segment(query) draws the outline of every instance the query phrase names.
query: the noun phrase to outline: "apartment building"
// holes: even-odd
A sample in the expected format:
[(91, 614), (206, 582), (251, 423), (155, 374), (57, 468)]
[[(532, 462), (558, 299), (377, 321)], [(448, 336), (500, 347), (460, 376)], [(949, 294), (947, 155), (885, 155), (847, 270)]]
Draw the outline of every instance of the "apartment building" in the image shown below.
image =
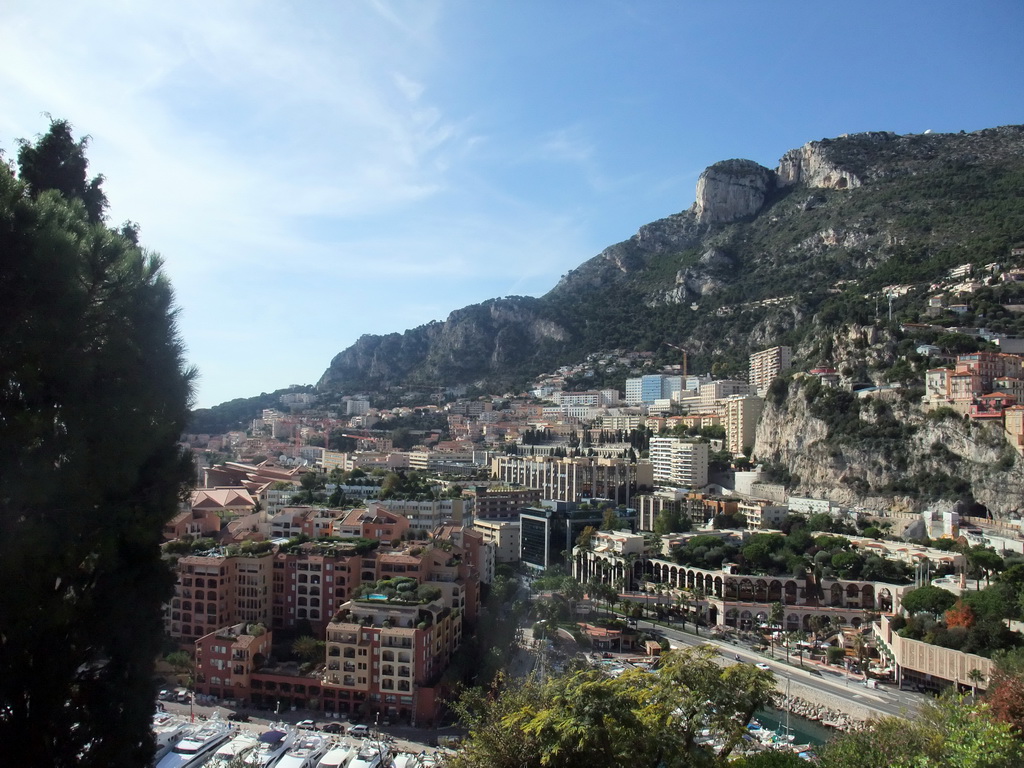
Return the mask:
[(781, 504), (774, 504), (770, 501), (758, 499), (749, 499), (738, 502), (737, 512), (744, 518), (747, 528), (752, 529), (777, 528), (789, 513), (788, 505)]
[(376, 713), (420, 725), (432, 724), (438, 715), (445, 691), (439, 686), (441, 678), (462, 638), (462, 616), (440, 599), (418, 604), (376, 599), (360, 599), (346, 602), (328, 626), (326, 634), (326, 667), (322, 689), (323, 707), (342, 716)]
[(357, 508), (350, 511), (345, 515), (336, 519), (332, 528), (332, 535), (343, 537), (360, 537), (391, 542), (402, 538), (410, 528), (410, 520), (401, 514), (391, 511), (378, 502), (369, 502), (366, 508)]
[(672, 437), (651, 437), (649, 455), (653, 470), (653, 479), (655, 484), (691, 488), (700, 488), (708, 484), (709, 445), (703, 442), (688, 441)]
[(715, 406), (719, 401), (732, 396), (754, 394), (751, 383), (744, 381), (724, 379), (714, 381), (701, 385), (699, 392), (699, 404), (704, 408)]
[(681, 512), (685, 505), (686, 491), (678, 489), (659, 489), (649, 494), (641, 494), (634, 497), (634, 504), (638, 513), (638, 531), (653, 531), (656, 519), (664, 511)]
[(651, 488), (653, 484), (653, 468), (649, 462), (632, 463), (624, 459), (579, 457), (573, 458), (501, 456), (492, 459), (492, 476), (501, 482), (520, 485), (540, 491), (542, 498), (573, 502), (578, 502), (588, 498), (605, 498), (628, 505), (636, 492)]
[(272, 645), (272, 633), (261, 625), (243, 623), (217, 629), (195, 640), (195, 689), (197, 693), (225, 699), (250, 700), (253, 694), (252, 680), (260, 657), (270, 658)]
[(463, 490), (463, 498), (472, 499), (473, 516), (477, 519), (518, 521), (521, 509), (539, 504), (541, 500), (540, 490), (528, 488), (515, 488), (507, 486), (475, 486)]
[(726, 433), (726, 450), (734, 454), (739, 454), (749, 447), (753, 447), (756, 431), (756, 427), (764, 407), (764, 400), (760, 397), (749, 395), (745, 396), (734, 396), (725, 400), (723, 406), (724, 425)]
[(759, 396), (764, 396), (773, 380), (792, 366), (792, 349), (787, 346), (777, 346), (755, 353), (749, 357), (749, 382)]
[(468, 522), (473, 514), (473, 502), (471, 498), (443, 499), (417, 501), (394, 499), (379, 500), (371, 505), (379, 509), (384, 509), (391, 513), (400, 515), (408, 520), (410, 531), (426, 533), (432, 531), (439, 526), (452, 523)]
[(720, 515), (734, 515), (738, 512), (739, 500), (733, 497), (728, 497), (694, 491), (687, 491), (675, 489), (660, 489), (651, 494), (638, 495), (635, 499), (635, 504), (638, 511), (638, 531), (653, 531), (656, 519), (662, 511), (678, 512), (688, 519), (694, 528), (699, 528)]
[(260, 623), (268, 627), (271, 589), (272, 554), (268, 551), (257, 555), (249, 554), (230, 555), (217, 553), (183, 556), (178, 562), (174, 595), (164, 608), (164, 625), (168, 635), (175, 640), (192, 643), (198, 638), (223, 627), (241, 622)]
[(517, 520), (495, 519), (485, 519), (477, 518), (474, 522), (472, 527), (481, 534), (485, 543), (493, 547), (496, 563), (507, 563), (518, 562), (520, 558), (521, 538), (521, 527), (517, 512)]

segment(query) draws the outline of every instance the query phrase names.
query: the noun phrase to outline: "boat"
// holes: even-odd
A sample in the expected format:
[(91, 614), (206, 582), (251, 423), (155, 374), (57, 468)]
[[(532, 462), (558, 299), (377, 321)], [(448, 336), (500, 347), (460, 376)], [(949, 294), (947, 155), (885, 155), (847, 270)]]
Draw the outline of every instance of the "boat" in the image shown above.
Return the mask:
[(296, 739), (292, 745), (276, 763), (274, 768), (315, 768), (317, 759), (324, 753), (328, 745), (327, 740), (317, 732), (304, 732)]
[(273, 726), (258, 737), (258, 745), (254, 750), (247, 754), (243, 763), (248, 766), (269, 766), (281, 756), (291, 745), (295, 739), (295, 732), (284, 725)]
[(189, 728), (173, 748), (162, 758), (156, 764), (156, 768), (186, 768), (190, 766), (199, 765), (215, 750), (232, 736), (234, 729), (231, 724), (215, 718), (200, 725)]
[(255, 734), (247, 731), (240, 731), (229, 741), (220, 747), (209, 761), (205, 764), (205, 768), (231, 768), (238, 759), (242, 759), (256, 748), (259, 742)]
[(389, 768), (391, 755), (389, 746), (381, 741), (369, 739), (363, 739), (355, 756), (349, 764), (349, 768)]
[(182, 718), (166, 712), (157, 712), (154, 716), (152, 726), (155, 743), (155, 749), (153, 761), (154, 765), (166, 755), (182, 737), (189, 727), (187, 722)]
[(391, 768), (418, 768), (419, 764), (418, 755), (411, 753), (399, 752), (394, 755), (391, 765)]
[(347, 768), (349, 764), (354, 758), (357, 752), (356, 748), (344, 741), (340, 741), (331, 746), (322, 757), (317, 765), (317, 768)]

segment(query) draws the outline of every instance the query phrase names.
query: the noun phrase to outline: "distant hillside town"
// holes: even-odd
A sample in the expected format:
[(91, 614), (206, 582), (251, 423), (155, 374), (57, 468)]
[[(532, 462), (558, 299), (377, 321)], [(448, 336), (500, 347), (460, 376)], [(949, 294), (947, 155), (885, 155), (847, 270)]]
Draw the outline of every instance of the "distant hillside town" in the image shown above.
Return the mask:
[[(759, 420), (779, 381), (813, 380), (826, 389), (858, 388), (852, 377), (828, 368), (794, 371), (792, 349), (779, 345), (754, 353), (743, 379), (689, 373), (686, 361), (649, 373), (650, 354), (622, 351), (598, 356), (540, 377), (529, 392), (467, 398), (443, 394), (434, 402), (374, 408), (371, 395), (349, 396), (325, 407), (313, 392), (289, 392), (241, 431), (183, 437), (196, 456), (197, 488), (165, 530), (165, 555), (174, 565), (177, 587), (164, 615), (167, 635), (195, 653), (198, 692), (263, 707), (300, 706), (340, 715), (377, 714), (412, 723), (435, 723), (458, 678), (451, 670), (480, 619), (482, 596), (509, 565), (539, 574), (567, 572), (595, 598), (605, 589), (654, 597), (658, 611), (715, 631), (815, 635), (875, 628), (874, 671), (879, 677), (934, 689), (991, 674), (990, 649), (971, 642), (923, 651), (924, 639), (906, 629), (905, 602), (917, 589), (934, 584), (963, 599), (984, 588), (979, 579), (1024, 558), (1024, 539), (1015, 523), (973, 518), (965, 505), (916, 511), (851, 506), (790, 493), (757, 458), (755, 443)], [(1024, 445), (1024, 405), (1019, 405), (1024, 357), (985, 350), (951, 355), (942, 348), (915, 351), (947, 365), (926, 368), (922, 405), (971, 420), (997, 421), (1016, 452)], [(272, 664), (274, 635), (314, 637), (319, 644), (303, 664)], [(590, 378), (596, 368), (626, 370), (625, 388), (565, 389), (564, 384)], [(605, 648), (629, 642), (629, 630), (600, 631), (588, 641)], [(1014, 608), (996, 622), (1017, 621)], [(877, 394), (879, 387), (859, 387), (859, 394)]]

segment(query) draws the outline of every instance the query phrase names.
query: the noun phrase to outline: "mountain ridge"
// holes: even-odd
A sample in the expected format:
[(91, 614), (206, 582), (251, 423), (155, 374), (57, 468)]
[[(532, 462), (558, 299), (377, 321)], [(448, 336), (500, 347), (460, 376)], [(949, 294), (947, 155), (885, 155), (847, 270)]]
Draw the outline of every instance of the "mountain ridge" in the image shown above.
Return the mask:
[(581, 359), (588, 353), (619, 348), (657, 350), (664, 341), (690, 346), (695, 366), (738, 366), (754, 346), (778, 342), (838, 303), (837, 288), (854, 285), (862, 294), (905, 279), (926, 280), (958, 262), (998, 259), (1024, 231), (1024, 212), (1019, 192), (1024, 173), (1024, 126), (1003, 126), (967, 134), (902, 134), (870, 132), (811, 142), (784, 154), (775, 170), (738, 158), (713, 164), (700, 175), (695, 202), (687, 209), (641, 226), (633, 237), (612, 245), (570, 271), (542, 297), (503, 297), (456, 309), (447, 318), (396, 334), (363, 336), (332, 359), (316, 388), (331, 391), (365, 391), (394, 386), (466, 386), (513, 388), (546, 370)]

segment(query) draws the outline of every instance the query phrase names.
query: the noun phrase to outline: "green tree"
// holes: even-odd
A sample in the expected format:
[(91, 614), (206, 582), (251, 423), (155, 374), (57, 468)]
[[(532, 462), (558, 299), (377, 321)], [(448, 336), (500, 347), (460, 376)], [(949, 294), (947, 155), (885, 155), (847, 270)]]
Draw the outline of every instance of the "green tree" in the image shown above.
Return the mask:
[(195, 666), (195, 661), (190, 653), (180, 649), (169, 654), (165, 658), (165, 662), (173, 668), (178, 682), (186, 687), (191, 691), (194, 684)]
[(615, 509), (607, 506), (604, 510), (601, 526), (601, 531), (615, 531), (624, 527), (624, 523), (618, 515)]
[(307, 662), (315, 662), (322, 659), (325, 646), (325, 643), (309, 635), (304, 635), (297, 638), (292, 645), (292, 652)]
[[(103, 177), (99, 175), (87, 180), (88, 161), (85, 154), (88, 143), (88, 136), (75, 142), (70, 123), (64, 120), (51, 119), (50, 127), (47, 133), (39, 137), (35, 143), (25, 140), (19, 140), (18, 162), (21, 180), (34, 200), (49, 189), (58, 192), (68, 201), (76, 201), (83, 205), (90, 223), (100, 223), (108, 203), (102, 189)], [(137, 227), (127, 224), (121, 231), (135, 243), (137, 236)]]
[(950, 693), (922, 708), (918, 717), (911, 721), (901, 718), (889, 717), (873, 720), (857, 731), (837, 736), (821, 750), (821, 764), (827, 768), (875, 768), (880, 765), (896, 768), (1014, 768), (1024, 762), (1024, 751), (1021, 744), (1013, 735), (1009, 725), (995, 720), (985, 703), (972, 703), (968, 697)]
[(912, 614), (923, 612), (928, 613), (937, 618), (955, 605), (957, 598), (952, 593), (939, 587), (926, 585), (905, 593), (902, 599), (902, 608)]
[(135, 766), (147, 763), (152, 753), (150, 726), (154, 663), (160, 648), (163, 603), (171, 596), (172, 579), (160, 556), (161, 533), (191, 476), (191, 460), (176, 444), (187, 422), (192, 374), (184, 368), (182, 348), (175, 329), (172, 291), (157, 257), (138, 248), (132, 227), (118, 232), (103, 224), (100, 179), (85, 179), (84, 142), (70, 142), (68, 124), (55, 120), (48, 135), (20, 148), (22, 180), (0, 162), (0, 288), (5, 302), (0, 317), (0, 443), (10, 447), (0, 459), (0, 583), (18, 587), (0, 591), (0, 737), (18, 745), (19, 760), (26, 764), (60, 766)]
[[(511, 768), (601, 765), (637, 768), (663, 766), (667, 768), (720, 765), (741, 740), (752, 713), (772, 700), (774, 684), (771, 674), (747, 665), (718, 666), (714, 649), (704, 647), (666, 653), (661, 670), (654, 674), (633, 670), (613, 679), (593, 670), (572, 673), (543, 684), (536, 680), (491, 691), (470, 691), (454, 706), (470, 733), (464, 748), (450, 759), (451, 768)], [(709, 728), (723, 740), (719, 750), (697, 742), (702, 729)]]

